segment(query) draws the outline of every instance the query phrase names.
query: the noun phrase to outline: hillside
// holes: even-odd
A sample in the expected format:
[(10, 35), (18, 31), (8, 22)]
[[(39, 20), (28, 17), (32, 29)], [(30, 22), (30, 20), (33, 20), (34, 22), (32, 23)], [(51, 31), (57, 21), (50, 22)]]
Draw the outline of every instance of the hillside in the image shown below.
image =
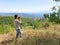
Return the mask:
[[(32, 45), (38, 45), (36, 44), (41, 45), (60, 45), (60, 25), (56, 25), (48, 28), (51, 28), (49, 29), (43, 29), (39, 30), (27, 29), (21, 29), (22, 35), (21, 34), (22, 37), (18, 39), (17, 43), (15, 43), (15, 31), (13, 32), (11, 32), (7, 34), (0, 35), (0, 40), (1, 38), (0, 43), (2, 40), (2, 44), (1, 42), (0, 44), (9, 45), (29, 45), (27, 44)], [(56, 29), (55, 30), (55, 28), (56, 28)]]

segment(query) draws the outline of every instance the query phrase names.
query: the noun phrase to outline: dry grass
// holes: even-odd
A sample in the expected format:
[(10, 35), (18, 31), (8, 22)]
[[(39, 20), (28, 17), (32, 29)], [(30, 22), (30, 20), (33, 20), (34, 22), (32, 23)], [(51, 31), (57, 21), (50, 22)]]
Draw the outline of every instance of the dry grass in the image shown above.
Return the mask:
[(20, 45), (20, 44), (23, 45), (60, 45), (60, 31), (58, 32), (56, 32), (52, 30), (22, 30), (22, 38), (18, 39), (19, 44), (17, 44)]
[[(40, 30), (35, 29), (37, 30), (29, 29), (23, 29), (21, 30), (22, 34), (22, 37), (18, 39), (17, 43), (18, 42), (19, 43), (15, 44), (15, 40), (14, 40), (10, 43), (6, 44), (9, 45), (60, 45), (60, 25), (56, 25), (51, 27), (50, 27), (44, 30), (40, 29)], [(14, 34), (15, 34), (15, 33), (14, 32)]]

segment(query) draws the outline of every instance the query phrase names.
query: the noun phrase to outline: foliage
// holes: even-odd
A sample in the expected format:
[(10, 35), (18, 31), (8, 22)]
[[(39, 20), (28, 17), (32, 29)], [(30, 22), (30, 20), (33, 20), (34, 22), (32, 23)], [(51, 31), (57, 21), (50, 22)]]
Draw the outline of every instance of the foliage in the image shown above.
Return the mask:
[(56, 11), (56, 7), (54, 5), (52, 8), (52, 11)]
[[(0, 33), (6, 33), (10, 31), (11, 30), (13, 30), (14, 26), (14, 18), (11, 16), (0, 16)], [(28, 26), (32, 26), (32, 28), (38, 28), (39, 26), (37, 25), (39, 25), (38, 21), (34, 21), (34, 19), (30, 18), (21, 18), (22, 23), (21, 26), (20, 24), (21, 28), (24, 28)]]
[(44, 14), (44, 18), (49, 18), (49, 15), (48, 14)]
[(4, 24), (0, 24), (0, 34), (8, 33), (8, 32), (12, 31), (12, 29), (11, 25), (7, 24), (8, 25)]
[(60, 0), (55, 0), (53, 1), (59, 2)]

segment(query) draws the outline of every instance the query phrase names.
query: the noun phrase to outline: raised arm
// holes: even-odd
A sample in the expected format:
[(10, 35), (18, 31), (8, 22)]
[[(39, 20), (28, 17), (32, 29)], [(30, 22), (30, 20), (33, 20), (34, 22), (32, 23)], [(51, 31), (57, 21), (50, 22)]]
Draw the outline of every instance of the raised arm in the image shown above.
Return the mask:
[(17, 20), (18, 23), (21, 23), (21, 21)]

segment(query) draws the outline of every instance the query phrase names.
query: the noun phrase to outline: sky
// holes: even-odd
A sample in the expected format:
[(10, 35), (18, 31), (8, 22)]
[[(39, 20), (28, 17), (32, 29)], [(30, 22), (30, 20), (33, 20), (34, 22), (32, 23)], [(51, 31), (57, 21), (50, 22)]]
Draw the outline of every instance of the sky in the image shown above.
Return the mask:
[(56, 5), (56, 2), (53, 2), (53, 0), (0, 0), (0, 12), (9, 12), (13, 13), (11, 12), (18, 13), (31, 13), (44, 11), (51, 11), (51, 8)]

